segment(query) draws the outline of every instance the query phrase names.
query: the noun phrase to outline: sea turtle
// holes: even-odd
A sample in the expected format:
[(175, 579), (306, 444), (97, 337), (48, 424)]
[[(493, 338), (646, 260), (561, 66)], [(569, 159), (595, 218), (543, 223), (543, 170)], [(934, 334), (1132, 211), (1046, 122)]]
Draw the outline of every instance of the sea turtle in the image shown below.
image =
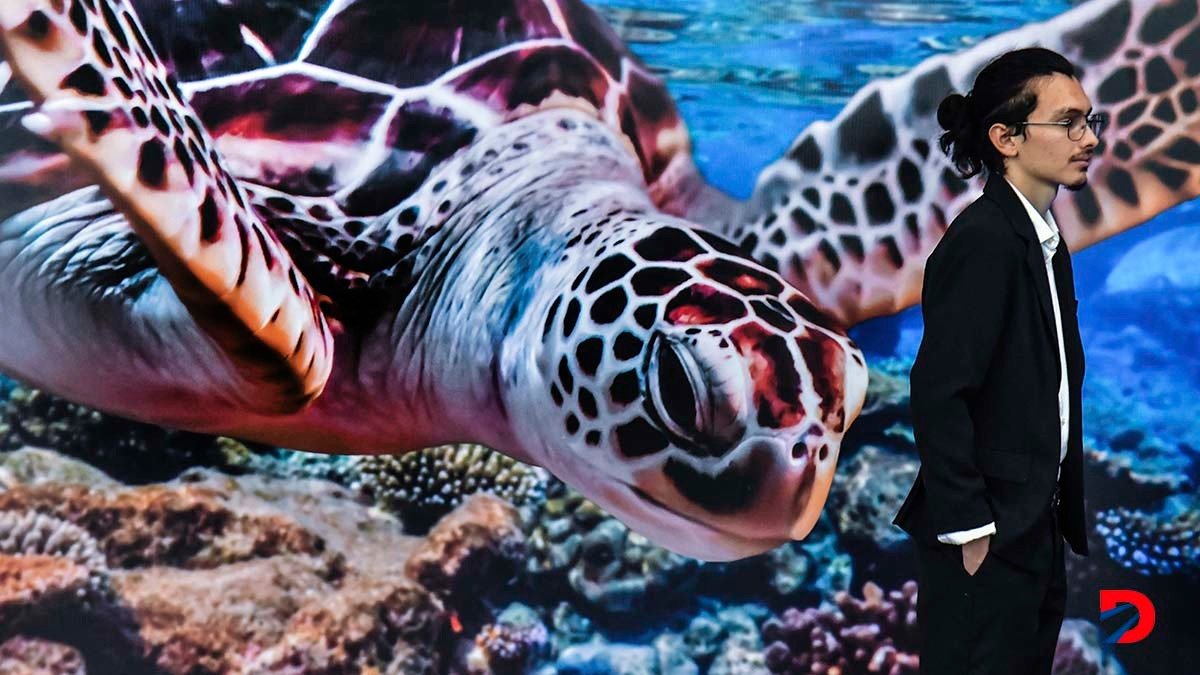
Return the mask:
[(639, 532), (673, 551), (708, 560), (740, 558), (807, 535), (826, 500), (843, 436), (863, 406), (868, 370), (846, 328), (917, 302), (925, 259), (955, 214), (978, 194), (981, 181), (962, 182), (932, 147), (935, 105), (949, 90), (961, 90), (990, 58), (1017, 45), (1039, 43), (1062, 52), (1085, 69), (1084, 83), (1115, 121), (1091, 188), (1058, 198), (1055, 215), (1074, 250), (1121, 231), (1197, 193), (1194, 79), (1200, 64), (1200, 27), (1193, 6), (1100, 0), (866, 86), (834, 121), (814, 124), (761, 176), (750, 202), (740, 204), (706, 185), (691, 162), (689, 138), (665, 88), (579, 0), (455, 0), (450, 2), (186, 0), (4, 0), (0, 5), (4, 68), (0, 235), (0, 368), (22, 380), (113, 413), (171, 426), (337, 453), (395, 453), (454, 441), (475, 441), (547, 468)]

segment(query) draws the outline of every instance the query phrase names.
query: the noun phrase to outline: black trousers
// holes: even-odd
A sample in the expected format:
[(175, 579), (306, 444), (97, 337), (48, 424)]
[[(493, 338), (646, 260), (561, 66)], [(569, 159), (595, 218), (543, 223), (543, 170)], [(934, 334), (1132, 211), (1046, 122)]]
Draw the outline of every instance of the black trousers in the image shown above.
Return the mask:
[(963, 568), (961, 546), (938, 543), (936, 547), (918, 543), (918, 607), (920, 675), (1050, 675), (1066, 602), (1064, 546), (1052, 501), (1030, 533), (1039, 540), (1037, 559), (1022, 561), (1029, 566), (1019, 566), (990, 551), (973, 576)]

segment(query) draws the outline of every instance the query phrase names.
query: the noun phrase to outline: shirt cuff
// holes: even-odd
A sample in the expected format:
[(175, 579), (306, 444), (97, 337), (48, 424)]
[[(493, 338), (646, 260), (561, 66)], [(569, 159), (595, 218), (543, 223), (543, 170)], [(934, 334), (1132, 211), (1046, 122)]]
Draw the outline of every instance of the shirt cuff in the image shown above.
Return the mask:
[(994, 521), (985, 525), (971, 529), (939, 534), (937, 536), (938, 541), (942, 543), (957, 545), (961, 545), (984, 536), (997, 533)]

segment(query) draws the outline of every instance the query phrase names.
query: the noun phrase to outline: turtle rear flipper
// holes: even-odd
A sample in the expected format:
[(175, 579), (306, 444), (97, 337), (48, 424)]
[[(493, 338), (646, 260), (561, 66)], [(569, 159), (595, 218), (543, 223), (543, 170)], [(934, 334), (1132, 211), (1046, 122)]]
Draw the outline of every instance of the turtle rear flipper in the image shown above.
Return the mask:
[(233, 362), (263, 390), (247, 398), (263, 413), (292, 413), (321, 393), (333, 361), (331, 332), (313, 291), (277, 238), (253, 213), (243, 189), (226, 169), (211, 140), (149, 44), (132, 8), (125, 1), (71, 2), (56, 0), (7, 0), (0, 4), (0, 44), (15, 73), (39, 108), (24, 120), (29, 129), (59, 144), (71, 157), (93, 170), (109, 199), (123, 212), (194, 319)]
[(996, 35), (957, 53), (929, 58), (901, 76), (874, 81), (855, 94), (834, 120), (816, 122), (797, 137), (783, 157), (764, 169), (746, 212), (741, 240), (751, 240), (754, 257), (776, 267), (784, 277), (847, 326), (905, 309), (919, 301), (925, 260), (956, 215), (980, 194), (984, 180), (979, 175), (966, 182), (958, 177), (936, 143), (942, 131), (935, 118), (939, 102), (951, 92), (968, 92), (977, 73), (992, 59), (1012, 49), (1038, 45), (1060, 52), (1083, 72), (1080, 81), (1097, 111), (1107, 113), (1111, 123), (1098, 147), (1088, 186), (1078, 192), (1060, 191), (1053, 204), (1054, 217), (1073, 252), (1131, 228), (1200, 193), (1200, 109), (1194, 84), (1200, 72), (1200, 18), (1195, 11), (1176, 11), (1170, 3), (1094, 0), (1048, 20)]

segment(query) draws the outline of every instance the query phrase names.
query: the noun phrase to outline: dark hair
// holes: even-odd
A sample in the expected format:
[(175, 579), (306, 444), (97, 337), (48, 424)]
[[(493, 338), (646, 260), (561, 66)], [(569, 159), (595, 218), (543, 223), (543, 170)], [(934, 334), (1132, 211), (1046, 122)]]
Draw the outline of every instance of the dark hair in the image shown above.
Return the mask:
[(936, 114), (938, 122), (945, 131), (939, 138), (939, 146), (950, 159), (960, 176), (965, 179), (978, 174), (984, 166), (991, 172), (1004, 173), (1003, 157), (988, 138), (988, 129), (995, 123), (1014, 125), (1025, 120), (1038, 104), (1032, 85), (1032, 80), (1057, 73), (1077, 78), (1078, 70), (1063, 56), (1049, 49), (1033, 47), (1004, 53), (987, 64), (976, 76), (972, 89), (966, 96), (954, 92), (941, 101)]

